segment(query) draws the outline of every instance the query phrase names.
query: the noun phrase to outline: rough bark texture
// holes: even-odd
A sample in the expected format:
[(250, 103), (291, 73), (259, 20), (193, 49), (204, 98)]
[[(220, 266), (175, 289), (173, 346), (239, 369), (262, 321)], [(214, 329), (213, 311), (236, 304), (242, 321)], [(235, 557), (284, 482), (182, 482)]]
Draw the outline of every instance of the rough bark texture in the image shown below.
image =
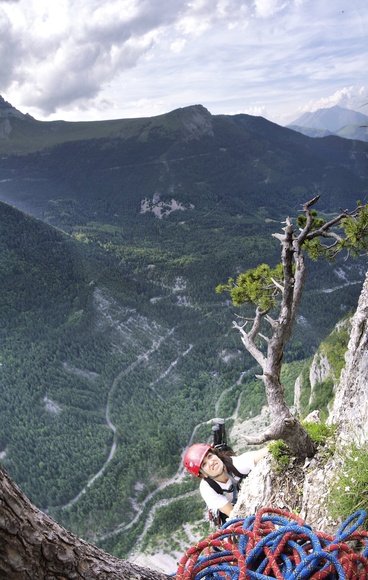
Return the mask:
[(0, 578), (10, 580), (92, 580), (96, 579), (167, 580), (166, 575), (119, 560), (94, 546), (85, 542), (63, 528), (45, 514), (36, 508), (8, 476), (4, 470), (0, 468)]

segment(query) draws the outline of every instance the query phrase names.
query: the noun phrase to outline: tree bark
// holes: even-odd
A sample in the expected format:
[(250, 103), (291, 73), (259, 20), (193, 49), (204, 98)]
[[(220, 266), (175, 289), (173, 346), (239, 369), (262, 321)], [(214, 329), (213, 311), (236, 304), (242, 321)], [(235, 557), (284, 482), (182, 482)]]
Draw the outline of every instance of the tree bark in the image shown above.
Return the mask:
[(0, 578), (8, 580), (83, 580), (105, 579), (154, 580), (168, 580), (167, 575), (120, 560), (106, 553), (95, 546), (84, 541), (62, 527), (32, 504), (0, 466)]
[(267, 373), (259, 377), (263, 380), (272, 420), (271, 425), (261, 434), (257, 437), (245, 437), (244, 439), (250, 444), (256, 445), (275, 440), (282, 439), (289, 448), (292, 455), (302, 459), (306, 457), (312, 457), (316, 451), (316, 447), (306, 431), (299, 421), (291, 412), (284, 399), (284, 389), (276, 373)]
[[(268, 314), (257, 309), (251, 330), (247, 333), (243, 327), (233, 323), (236, 328), (240, 331), (243, 343), (247, 350), (252, 355), (262, 368), (262, 374), (257, 377), (263, 381), (272, 420), (271, 425), (259, 437), (244, 437), (249, 444), (260, 444), (273, 440), (282, 439), (288, 446), (292, 454), (300, 458), (311, 457), (316, 453), (316, 447), (306, 431), (297, 418), (293, 416), (285, 401), (283, 385), (280, 380), (285, 345), (290, 337), (295, 321), (298, 308), (300, 304), (305, 281), (305, 265), (301, 247), (301, 240), (295, 237), (293, 227), (289, 219), (287, 219), (283, 234), (275, 234), (282, 244), (281, 259), (284, 275), (283, 286), (277, 286), (281, 291), (281, 301), (277, 320), (271, 319)], [(267, 320), (272, 327), (271, 338), (262, 337), (267, 341), (267, 352), (265, 356), (256, 345), (255, 341), (261, 327), (262, 319)]]

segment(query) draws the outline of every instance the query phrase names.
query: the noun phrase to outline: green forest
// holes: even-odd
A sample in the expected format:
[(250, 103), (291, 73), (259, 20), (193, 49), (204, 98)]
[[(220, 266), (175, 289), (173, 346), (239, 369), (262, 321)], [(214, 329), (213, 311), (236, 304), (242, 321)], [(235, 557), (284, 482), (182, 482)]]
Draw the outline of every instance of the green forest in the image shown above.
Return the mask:
[[(47, 511), (69, 529), (122, 557), (128, 554), (142, 529), (148, 511), (162, 497), (177, 497), (193, 490), (193, 482), (168, 486), (159, 492), (160, 485), (180, 470), (181, 453), (189, 441), (194, 427), (217, 416), (231, 417), (241, 395), (240, 417), (247, 418), (259, 412), (266, 401), (262, 387), (254, 377), (257, 371), (231, 327), (234, 309), (215, 293), (215, 283), (228, 274), (229, 265), (225, 263), (226, 236), (219, 234), (218, 252), (196, 252), (195, 231), (189, 244), (193, 260), (182, 259), (182, 268), (177, 265), (180, 251), (174, 240), (151, 269), (153, 248), (133, 247), (139, 258), (133, 265), (122, 257), (128, 254), (122, 235), (114, 231), (114, 250), (109, 246), (99, 225), (90, 228), (88, 243), (74, 231), (64, 233), (5, 204), (0, 204), (1, 340), (1, 371), (0, 450), (4, 467), (35, 504)], [(342, 314), (354, 308), (361, 285), (356, 283), (347, 294), (343, 288), (330, 294), (327, 302), (324, 294), (307, 288), (301, 313), (309, 323), (298, 326), (286, 354), (286, 360), (303, 362)], [(252, 262), (272, 244), (272, 239), (248, 237), (243, 245)], [(88, 487), (88, 481), (106, 464), (114, 442), (117, 449), (100, 476)], [(241, 245), (238, 237), (228, 256), (240, 261)], [(324, 265), (324, 284), (334, 284), (331, 265)], [(197, 440), (208, 438), (212, 430), (205, 425), (194, 434)], [(138, 512), (140, 524), (124, 531)], [(168, 521), (179, 521), (173, 503)], [(320, 273), (311, 262), (311, 280)], [(179, 274), (186, 284), (174, 286)], [(106, 412), (116, 431), (109, 429)]]
[[(321, 190), (321, 213), (329, 216), (364, 197), (368, 177), (362, 164), (368, 144), (355, 146), (355, 166), (350, 168), (349, 145), (334, 141), (322, 143), (246, 115), (212, 118), (214, 134), (197, 140), (187, 138), (181, 112), (145, 125), (141, 122), (123, 124), (114, 136), (93, 134), (93, 127), (86, 127), (70, 142), (46, 143), (42, 132), (38, 133), (39, 145), (15, 155), (7, 149), (0, 161), (1, 196), (0, 219), (0, 461), (9, 474), (34, 503), (72, 531), (122, 558), (133, 550), (149, 513), (159, 500), (175, 499), (155, 512), (155, 524), (143, 540), (147, 549), (154, 549), (166, 525), (171, 534), (184, 520), (201, 521), (203, 510), (191, 478), (181, 478), (181, 454), (190, 441), (206, 440), (211, 434), (211, 419), (225, 417), (230, 428), (236, 407), (240, 422), (258, 413), (266, 402), (262, 384), (254, 378), (258, 371), (231, 325), (235, 317), (250, 315), (246, 307), (235, 308), (225, 295), (216, 294), (216, 286), (265, 261), (273, 267), (279, 262), (280, 243), (271, 234), (280, 231), (287, 215), (294, 219), (315, 186)], [(343, 257), (333, 262), (307, 262), (307, 285), (293, 335), (285, 351), (285, 384), (289, 404), (293, 399), (293, 381), (339, 319), (355, 310), (367, 265), (361, 260), (344, 262)], [(151, 211), (141, 212), (141, 200), (148, 199), (152, 210), (154, 198), (169, 205), (173, 197), (184, 208), (158, 217)]]

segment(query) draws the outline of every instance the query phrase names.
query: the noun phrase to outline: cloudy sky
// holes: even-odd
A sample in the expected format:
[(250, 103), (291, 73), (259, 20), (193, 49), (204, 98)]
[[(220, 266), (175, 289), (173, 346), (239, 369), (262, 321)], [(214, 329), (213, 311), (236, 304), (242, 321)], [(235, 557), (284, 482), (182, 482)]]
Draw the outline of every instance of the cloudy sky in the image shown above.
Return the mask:
[(153, 116), (192, 104), (202, 104), (213, 114), (247, 113), (263, 116), (279, 124), (286, 124), (305, 112), (336, 104), (368, 114), (368, 0), (0, 0), (0, 95), (21, 111), (29, 113), (40, 120), (62, 119), (71, 121)]

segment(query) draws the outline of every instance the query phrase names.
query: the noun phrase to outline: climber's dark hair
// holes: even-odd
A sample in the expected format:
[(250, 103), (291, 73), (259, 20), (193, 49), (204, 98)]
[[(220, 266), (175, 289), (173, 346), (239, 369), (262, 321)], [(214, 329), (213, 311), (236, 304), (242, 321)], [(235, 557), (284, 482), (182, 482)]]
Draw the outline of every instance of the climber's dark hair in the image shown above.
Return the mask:
[(216, 454), (221, 460), (224, 464), (226, 471), (231, 474), (233, 473), (233, 464), (231, 458), (231, 457), (235, 455), (234, 451), (229, 447), (225, 450), (221, 450), (214, 448), (210, 450), (210, 452)]

